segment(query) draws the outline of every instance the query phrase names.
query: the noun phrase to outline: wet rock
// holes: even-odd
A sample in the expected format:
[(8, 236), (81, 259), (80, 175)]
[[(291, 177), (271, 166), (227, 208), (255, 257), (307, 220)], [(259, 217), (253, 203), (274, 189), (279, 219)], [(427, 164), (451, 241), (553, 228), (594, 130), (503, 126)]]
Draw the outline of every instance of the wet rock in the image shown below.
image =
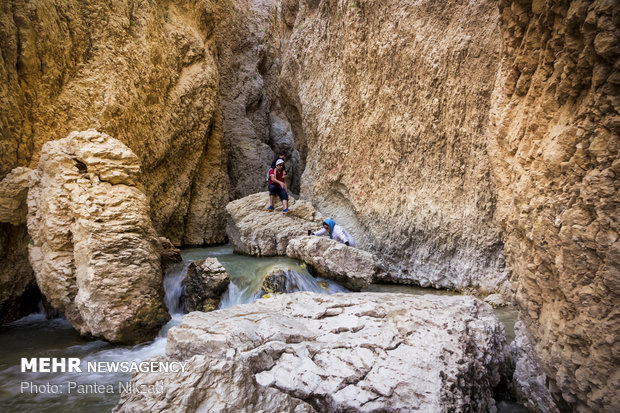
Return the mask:
[(484, 302), (488, 303), (489, 304), (493, 307), (499, 307), (506, 306), (507, 304), (506, 300), (502, 294), (491, 294), (484, 298)]
[(115, 412), (150, 411), (278, 411), (365, 412), (376, 411), (490, 411), (494, 409), (493, 388), (500, 380), (506, 365), (507, 353), (503, 328), (488, 305), (472, 297), (443, 297), (369, 293), (325, 295), (294, 293), (259, 300), (254, 303), (208, 313), (192, 313), (184, 317), (181, 325), (169, 331), (166, 357), (158, 360), (188, 361), (188, 373), (138, 373), (131, 379), (135, 386), (161, 381), (167, 392), (156, 394), (125, 393), (121, 397)]
[(518, 401), (529, 409), (536, 412), (553, 413), (559, 413), (559, 410), (552, 398), (547, 386), (547, 379), (545, 374), (536, 360), (534, 354), (534, 350), (529, 339), (526, 334), (525, 327), (521, 321), (515, 322), (515, 339), (510, 345), (510, 350), (515, 366), (512, 382), (513, 391), (516, 396)]
[(289, 285), (289, 278), (290, 270), (276, 268), (266, 274), (261, 283), (260, 289), (256, 296), (262, 297), (268, 294), (271, 295), (271, 294), (284, 293), (292, 291)]
[(221, 295), (225, 292), (230, 282), (229, 276), (225, 269), (216, 258), (208, 258), (206, 259), (192, 262), (189, 266), (185, 277), (182, 282), (182, 286), (183, 290), (181, 298), (184, 303), (185, 310), (189, 312), (194, 311), (210, 311), (218, 308), (221, 299)]
[(227, 234), (236, 252), (251, 255), (262, 256), (285, 255), (289, 240), (298, 236), (307, 234), (308, 229), (316, 229), (324, 219), (308, 202), (298, 201), (290, 198), (290, 208), (292, 212), (286, 215), (281, 214), (282, 208), (279, 200), (274, 204), (276, 208), (275, 212), (268, 212), (269, 200), (268, 192), (251, 195), (229, 203), (226, 208), (227, 216)]
[(335, 280), (350, 290), (358, 291), (369, 286), (373, 281), (374, 276), (378, 273), (379, 269), (373, 255), (357, 248), (350, 247), (326, 237), (312, 236), (303, 236), (290, 240), (286, 252), (289, 257), (298, 259), (309, 265), (316, 274), (326, 278)]
[(39, 288), (53, 307), (63, 312), (68, 320), (82, 334), (98, 337), (114, 342), (134, 343), (152, 339), (170, 318), (163, 304), (162, 272), (159, 250), (160, 244), (150, 220), (148, 201), (139, 182), (140, 164), (135, 154), (118, 140), (94, 130), (73, 132), (66, 138), (46, 143), (43, 148), (37, 171), (38, 181), (28, 192), (28, 230), (33, 242), (29, 245), (29, 255)]
[(160, 245), (160, 253), (162, 270), (165, 275), (167, 269), (174, 264), (182, 262), (182, 258), (181, 254), (180, 249), (176, 248), (167, 238), (163, 237), (159, 237)]

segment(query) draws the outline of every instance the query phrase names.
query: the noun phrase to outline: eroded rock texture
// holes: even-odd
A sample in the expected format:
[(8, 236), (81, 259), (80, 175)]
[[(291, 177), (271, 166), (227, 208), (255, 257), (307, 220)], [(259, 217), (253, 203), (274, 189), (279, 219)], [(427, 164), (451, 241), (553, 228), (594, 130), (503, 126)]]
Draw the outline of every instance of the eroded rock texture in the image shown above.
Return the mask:
[(187, 273), (182, 282), (183, 291), (181, 296), (186, 312), (197, 311), (210, 311), (216, 309), (219, 305), (222, 295), (226, 290), (230, 282), (229, 276), (222, 264), (215, 258), (207, 258), (207, 259), (191, 262), (187, 270)]
[(620, 120), (619, 31), (620, 8), (615, 1), (506, 2), (502, 0), (499, 4), (504, 39), (501, 65), (496, 82), (490, 128), (490, 152), (498, 197), (498, 215), (503, 226), (506, 252), (512, 272), (517, 302), (537, 359), (548, 379), (551, 392), (561, 410), (588, 411), (620, 411), (619, 337), (620, 331), (620, 221), (620, 157)]
[(515, 325), (515, 340), (509, 345), (515, 368), (512, 380), (512, 384), (517, 400), (529, 409), (536, 412), (549, 413), (560, 413), (552, 398), (547, 386), (547, 378), (537, 361), (530, 341), (526, 334), (525, 327), (520, 320)]
[(291, 198), (289, 202), (291, 213), (284, 215), (279, 201), (273, 205), (277, 208), (272, 212), (268, 212), (269, 200), (268, 191), (251, 195), (232, 202), (226, 206), (227, 218), (227, 234), (236, 252), (251, 255), (262, 256), (285, 255), (289, 241), (296, 237), (306, 234), (309, 229), (318, 229), (325, 218), (315, 210), (307, 201), (296, 201)]
[(37, 1), (16, 0), (0, 4), (0, 76), (4, 79), (0, 86), (0, 179), (17, 166), (36, 166), (44, 142), (66, 137), (71, 131), (93, 128), (122, 140), (138, 157), (143, 169), (142, 180), (149, 198), (153, 223), (160, 234), (168, 237), (175, 243), (199, 244), (224, 241), (223, 208), (229, 200), (225, 153), (222, 147), (222, 119), (218, 104), (219, 76), (213, 32), (219, 13), (227, 12), (205, 0), (187, 0), (178, 2), (69, 0)]
[(346, 227), (363, 248), (373, 251), (390, 266), (387, 280), (450, 288), (477, 287), (489, 290), (501, 290), (506, 287), (501, 234), (495, 219), (495, 194), (492, 186), (485, 134), (493, 82), (499, 60), (500, 40), (498, 9), (494, 1), (463, 2), (401, 1), (302, 0), (282, 2), (280, 15), (283, 33), (279, 91), (280, 103), (290, 122), (304, 166), (301, 193), (321, 211)]
[(327, 237), (311, 236), (304, 236), (290, 240), (286, 249), (286, 253), (289, 257), (299, 259), (310, 266), (315, 274), (338, 282), (350, 290), (357, 291), (367, 288), (373, 281), (379, 270), (374, 256), (368, 252), (342, 244)]
[(360, 412), (383, 411), (493, 411), (492, 390), (504, 372), (507, 354), (503, 328), (489, 306), (471, 297), (442, 297), (371, 293), (322, 295), (308, 293), (293, 293), (209, 313), (192, 313), (184, 317), (182, 324), (169, 331), (166, 360), (187, 360), (189, 373), (136, 374), (132, 380), (136, 386), (162, 380), (167, 391), (163, 394), (123, 394), (115, 411), (207, 411)]
[(67, 138), (46, 143), (42, 150), (37, 171), (38, 180), (28, 193), (28, 230), (33, 240), (30, 246), (30, 261), (35, 272), (38, 286), (51, 305), (64, 313), (67, 319), (81, 334), (104, 338), (109, 341), (133, 343), (152, 339), (170, 318), (163, 304), (163, 292), (160, 256), (160, 244), (148, 215), (148, 201), (139, 182), (140, 165), (138, 157), (126, 146), (116, 139), (93, 130), (70, 134)]
[(15, 169), (0, 181), (0, 324), (13, 321), (36, 310), (40, 297), (33, 271), (28, 261), (28, 253), (27, 246), (30, 240), (26, 225), (27, 206), (26, 201), (28, 191), (35, 181), (35, 172), (28, 168), (21, 167)]

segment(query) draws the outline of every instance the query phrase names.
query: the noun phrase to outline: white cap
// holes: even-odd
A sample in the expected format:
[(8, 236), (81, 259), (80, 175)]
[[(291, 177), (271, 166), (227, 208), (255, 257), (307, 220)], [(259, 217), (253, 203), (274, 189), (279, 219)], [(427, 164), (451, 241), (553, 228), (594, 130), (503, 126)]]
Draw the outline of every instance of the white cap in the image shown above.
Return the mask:
[(285, 162), (281, 159), (278, 159), (276, 162), (276, 166), (277, 166), (284, 163)]

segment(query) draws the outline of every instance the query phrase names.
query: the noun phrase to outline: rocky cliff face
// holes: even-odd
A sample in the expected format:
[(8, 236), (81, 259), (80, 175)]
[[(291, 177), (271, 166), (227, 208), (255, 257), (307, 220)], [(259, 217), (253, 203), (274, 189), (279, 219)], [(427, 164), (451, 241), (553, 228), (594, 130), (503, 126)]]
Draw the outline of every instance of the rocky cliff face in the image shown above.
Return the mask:
[(28, 168), (16, 168), (0, 181), (0, 324), (12, 321), (36, 311), (40, 296), (36, 283), (33, 271), (28, 260), (28, 245), (30, 238), (25, 224), (27, 211), (26, 200), (29, 188), (34, 184), (34, 172)]
[(518, 304), (537, 359), (545, 372), (553, 395), (562, 410), (589, 411), (620, 411), (617, 338), (620, 328), (618, 304), (620, 291), (620, 226), (619, 220), (620, 202), (620, 134), (620, 74), (618, 65), (620, 53), (620, 9), (615, 1), (520, 2), (516, 5), (502, 0), (499, 4), (502, 17), (503, 55), (494, 93), (490, 129), (490, 152), (498, 198), (497, 211), (504, 230), (505, 246)]
[(495, 194), (491, 179), (485, 132), (500, 48), (499, 15), (495, 2), (359, 1), (282, 1), (281, 18), (283, 29), (281, 67), (279, 88), (281, 104), (291, 123), (301, 157), (305, 162), (301, 193), (323, 212), (350, 230), (363, 248), (369, 249), (385, 260), (391, 270), (388, 280), (449, 288), (472, 286), (495, 290), (506, 288), (501, 233), (495, 218)]
[(619, 122), (619, 8), (616, 1), (509, 1), (468, 3), (419, 1), (293, 1), (282, 1), (283, 51), (279, 94), (305, 164), (301, 193), (320, 210), (351, 229), (362, 246), (385, 258), (392, 271), (387, 279), (446, 287), (476, 286), (495, 290), (505, 288), (504, 245), (519, 307), (553, 395), (560, 408), (588, 411), (618, 410), (614, 389), (619, 388), (615, 338), (619, 331), (617, 310), (620, 250), (618, 215)]
[(170, 318), (163, 304), (162, 274), (159, 254), (160, 244), (149, 218), (147, 198), (139, 182), (140, 164), (135, 154), (119, 141), (93, 130), (73, 133), (66, 138), (46, 143), (43, 147), (36, 173), (36, 181), (28, 193), (28, 230), (33, 240), (29, 247), (30, 259), (41, 291), (53, 307), (62, 311), (74, 327), (83, 334), (104, 338), (113, 342), (135, 343), (152, 339)]
[(209, 1), (152, 2), (144, 0), (104, 2), (55, 0), (50, 2), (5, 1), (0, 7), (0, 44), (2, 51), (0, 74), (4, 80), (0, 86), (1, 147), (0, 154), (0, 179), (16, 166), (36, 166), (42, 145), (47, 141), (66, 137), (72, 131), (93, 128), (115, 137), (130, 147), (140, 159), (144, 171), (143, 180), (150, 203), (153, 222), (157, 230), (177, 243), (201, 244), (205, 242), (220, 242), (224, 240), (223, 207), (228, 200), (225, 154), (221, 145), (222, 119), (218, 104), (219, 77), (213, 33), (218, 11)]

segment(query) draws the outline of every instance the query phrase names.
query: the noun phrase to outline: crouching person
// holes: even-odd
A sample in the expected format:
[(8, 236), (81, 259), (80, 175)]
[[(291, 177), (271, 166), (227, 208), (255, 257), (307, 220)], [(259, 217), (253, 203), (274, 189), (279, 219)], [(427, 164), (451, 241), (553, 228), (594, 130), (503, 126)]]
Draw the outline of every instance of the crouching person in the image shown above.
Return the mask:
[(319, 236), (328, 233), (330, 238), (334, 240), (349, 246), (355, 247), (355, 243), (353, 237), (347, 232), (345, 228), (335, 223), (335, 221), (331, 219), (326, 219), (323, 223), (323, 229), (313, 232), (310, 230), (308, 231), (308, 235), (315, 235)]

